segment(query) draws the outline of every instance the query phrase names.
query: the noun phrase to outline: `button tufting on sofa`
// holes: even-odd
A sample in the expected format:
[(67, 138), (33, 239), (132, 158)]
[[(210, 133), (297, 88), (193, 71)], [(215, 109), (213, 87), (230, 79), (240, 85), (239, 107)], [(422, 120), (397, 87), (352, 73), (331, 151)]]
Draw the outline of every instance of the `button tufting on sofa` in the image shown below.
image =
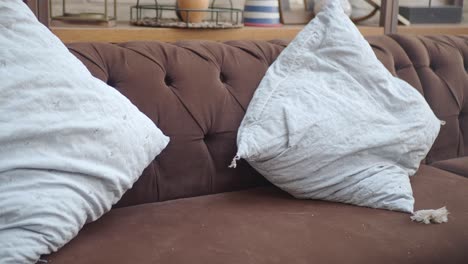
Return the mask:
[[(88, 68), (96, 77), (111, 84), (118, 84), (118, 90), (132, 101), (138, 108), (152, 119), (171, 139), (170, 145), (155, 162), (154, 171), (146, 170), (133, 189), (128, 192), (121, 203), (126, 205), (165, 200), (224, 191), (241, 189), (263, 183), (264, 179), (243, 161), (239, 170), (228, 170), (227, 166), (235, 153), (237, 129), (259, 82), (270, 64), (274, 62), (280, 52), (284, 49), (286, 41), (232, 41), (224, 43), (187, 41), (179, 43), (137, 42), (114, 44), (94, 43), (69, 44), (70, 49)], [(447, 121), (427, 159), (428, 164), (439, 160), (455, 158), (468, 152), (468, 116), (459, 112), (468, 107), (468, 81), (463, 56), (468, 56), (467, 37), (452, 37), (449, 42), (443, 37), (418, 37), (406, 35), (368, 37), (369, 41), (377, 56), (392, 73), (407, 81), (422, 93), (440, 119)], [(431, 69), (429, 65), (437, 70), (437, 74)], [(174, 79), (177, 85), (174, 90)]]
[(91, 263), (255, 263), (259, 264), (274, 263), (468, 263), (468, 232), (465, 227), (468, 220), (466, 209), (468, 179), (458, 175), (467, 175), (468, 133), (468, 80), (465, 62), (468, 57), (468, 36), (436, 36), (386, 35), (367, 38), (377, 56), (390, 72), (411, 84), (424, 96), (439, 119), (447, 121), (427, 159), (427, 165), (421, 166), (416, 177), (411, 178), (417, 209), (446, 205), (451, 214), (449, 224), (427, 227), (409, 222), (407, 214), (327, 202), (295, 199), (273, 187), (245, 189), (267, 185), (266, 180), (241, 159), (236, 170), (227, 168), (236, 150), (237, 131), (254, 92), (268, 68), (286, 46), (285, 41), (232, 41), (228, 42), (188, 41), (173, 43), (151, 42), (136, 42), (115, 44), (95, 43), (68, 44), (71, 51), (85, 64), (93, 75), (106, 82), (117, 84), (116, 88), (153, 121), (171, 140), (168, 146), (144, 171), (138, 180), (111, 212), (95, 222), (85, 226), (78, 236), (52, 256), (43, 257), (50, 263), (86, 264)]
[(221, 72), (220, 75), (220, 80), (222, 83), (226, 83), (227, 79), (225, 75)]
[(172, 86), (173, 80), (169, 75), (166, 75), (164, 78), (164, 83), (168, 86)]
[(106, 81), (107, 85), (111, 86), (112, 87), (116, 87), (116, 83), (114, 79), (110, 77), (108, 77), (108, 79)]
[(212, 135), (213, 134), (209, 134), (208, 133), (204, 134), (204, 135), (202, 139), (204, 142), (205, 140), (205, 143), (211, 139)]
[(431, 61), (428, 67), (437, 75), (437, 74), (436, 72), (438, 68), (436, 63), (433, 62), (435, 61)]
[[(464, 98), (468, 93), (468, 76), (466, 72), (465, 57), (468, 56), (468, 49), (466, 48), (467, 36), (461, 36), (456, 37), (450, 36), (422, 36), (392, 35), (391, 38), (397, 42), (404, 50), (414, 65), (414, 70), (421, 84), (424, 89), (423, 94), (438, 118), (447, 122), (447, 125), (442, 127), (439, 136), (427, 158), (427, 162), (430, 163), (446, 159), (457, 158), (465, 152), (464, 149), (468, 149), (468, 130), (462, 127), (467, 125), (465, 117), (460, 117), (460, 112), (468, 103)], [(398, 71), (398, 76), (407, 81), (407, 76), (402, 76)]]

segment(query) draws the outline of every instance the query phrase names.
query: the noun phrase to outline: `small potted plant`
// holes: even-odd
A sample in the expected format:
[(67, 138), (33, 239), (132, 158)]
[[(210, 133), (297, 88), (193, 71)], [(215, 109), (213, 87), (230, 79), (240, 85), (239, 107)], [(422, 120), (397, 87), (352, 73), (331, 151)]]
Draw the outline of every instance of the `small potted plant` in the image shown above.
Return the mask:
[(179, 18), (185, 22), (194, 23), (198, 23), (202, 22), (205, 17), (207, 12), (205, 11), (186, 11), (189, 10), (204, 10), (208, 9), (210, 1), (208, 0), (177, 0), (176, 5), (178, 10), (177, 11)]

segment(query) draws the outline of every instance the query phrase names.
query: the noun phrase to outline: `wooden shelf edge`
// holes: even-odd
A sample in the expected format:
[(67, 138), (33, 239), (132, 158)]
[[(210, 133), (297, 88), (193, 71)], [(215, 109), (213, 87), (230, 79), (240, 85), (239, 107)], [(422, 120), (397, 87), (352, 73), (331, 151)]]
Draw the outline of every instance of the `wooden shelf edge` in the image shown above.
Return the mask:
[[(120, 24), (116, 27), (108, 28), (102, 28), (82, 27), (78, 28), (64, 27), (51, 27), (51, 31), (60, 39), (65, 43), (78, 42), (110, 42), (147, 41), (156, 41), (173, 42), (181, 40), (209, 40), (216, 41), (239, 40), (261, 40), (284, 39), (293, 39), (303, 27), (303, 25), (293, 26), (286, 26), (275, 28), (245, 27), (237, 29), (186, 29), (164, 28), (156, 28), (138, 27)], [(384, 32), (382, 27), (362, 26), (357, 26), (364, 36), (375, 35), (380, 35)]]
[(441, 34), (446, 35), (468, 35), (468, 24), (425, 24), (423, 25), (416, 25), (402, 26), (398, 26), (397, 33), (402, 34), (427, 35)]

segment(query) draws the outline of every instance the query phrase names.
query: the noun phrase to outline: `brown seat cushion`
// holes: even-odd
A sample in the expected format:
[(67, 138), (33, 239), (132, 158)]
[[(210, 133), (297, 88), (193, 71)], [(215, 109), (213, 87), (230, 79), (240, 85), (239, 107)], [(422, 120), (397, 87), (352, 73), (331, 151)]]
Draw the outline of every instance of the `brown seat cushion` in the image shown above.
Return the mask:
[(468, 177), (468, 157), (459, 157), (461, 158), (457, 158), (446, 160), (440, 161), (430, 164), (433, 166), (462, 176), (467, 177)]
[(408, 214), (319, 201), (297, 200), (272, 187), (265, 187), (242, 191), (127, 207), (113, 210), (96, 222), (87, 225), (74, 240), (54, 255), (46, 257), (50, 264), (57, 263), (77, 264), (128, 263), (150, 264), (179, 263), (331, 263), (468, 263), (468, 179), (428, 166), (422, 166), (417, 176), (412, 179), (417, 208), (436, 208), (446, 204), (451, 213), (447, 224), (427, 225), (411, 222)]

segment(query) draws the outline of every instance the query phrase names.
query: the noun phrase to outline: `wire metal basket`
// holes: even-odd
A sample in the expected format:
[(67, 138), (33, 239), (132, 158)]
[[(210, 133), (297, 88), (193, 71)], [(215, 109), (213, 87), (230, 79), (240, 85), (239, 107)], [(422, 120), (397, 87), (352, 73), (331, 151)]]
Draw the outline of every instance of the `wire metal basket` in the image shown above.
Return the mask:
[[(229, 0), (229, 7), (215, 7), (216, 0), (212, 1), (208, 9), (186, 9), (178, 8), (174, 5), (159, 5), (157, 0), (154, 1), (154, 4), (140, 4), (140, 0), (137, 0), (136, 5), (130, 7), (130, 23), (137, 26), (160, 27), (193, 28), (207, 28), (211, 29), (222, 28), (238, 28), (243, 26), (242, 19), (244, 10), (233, 8), (232, 0)], [(199, 23), (192, 23), (188, 21), (182, 21), (180, 14), (184, 12), (188, 18), (191, 12), (206, 12), (208, 18)]]

